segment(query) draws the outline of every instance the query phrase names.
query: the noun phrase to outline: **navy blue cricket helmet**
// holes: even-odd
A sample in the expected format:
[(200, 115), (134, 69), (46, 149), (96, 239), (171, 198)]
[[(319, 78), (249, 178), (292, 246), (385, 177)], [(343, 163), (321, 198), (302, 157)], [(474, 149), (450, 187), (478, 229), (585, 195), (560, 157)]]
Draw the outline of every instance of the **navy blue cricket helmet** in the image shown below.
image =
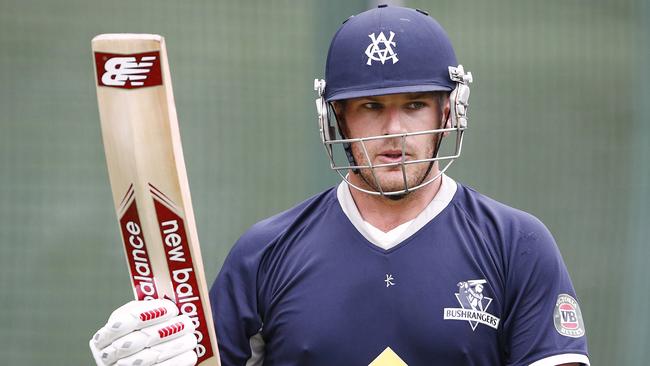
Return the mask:
[[(422, 10), (381, 5), (350, 18), (344, 22), (331, 41), (326, 63), (325, 80), (315, 79), (314, 87), (318, 94), (316, 101), (321, 140), (329, 157), (331, 169), (335, 170), (350, 186), (367, 193), (381, 195), (402, 195), (431, 183), (444, 173), (461, 153), (464, 132), (467, 127), (467, 113), (469, 93), (469, 85), (472, 81), (472, 73), (465, 73), (463, 66), (458, 64), (451, 42), (441, 25)], [(341, 131), (333, 111), (333, 102), (353, 98), (402, 93), (429, 92), (449, 91), (450, 114), (449, 122), (437, 129), (390, 135), (347, 138)], [(377, 165), (367, 161), (356, 161), (351, 151), (352, 144), (360, 144), (365, 152), (365, 143), (371, 140), (400, 138), (404, 142), (411, 136), (425, 134), (440, 135), (434, 155), (429, 158), (409, 161), (402, 152), (402, 162)], [(382, 191), (381, 186), (375, 175), (375, 169), (399, 165), (404, 171), (408, 164), (428, 164), (427, 177), (417, 184), (409, 186), (405, 172), (403, 189), (388, 192)], [(354, 185), (347, 177), (347, 172), (358, 173), (364, 169), (371, 170), (376, 190), (367, 189)], [(445, 154), (440, 154), (441, 137), (449, 133), (456, 133), (455, 146)], [(334, 150), (335, 145), (342, 147), (347, 162), (339, 163)], [(433, 165), (442, 160), (447, 163), (434, 174), (429, 175)]]
[(421, 10), (407, 8), (381, 5), (352, 17), (343, 23), (333, 38), (329, 50), (326, 64), (324, 96), (327, 102), (357, 97), (409, 92), (452, 91), (457, 84), (450, 79), (448, 67), (458, 65), (453, 47), (445, 31), (438, 22)]

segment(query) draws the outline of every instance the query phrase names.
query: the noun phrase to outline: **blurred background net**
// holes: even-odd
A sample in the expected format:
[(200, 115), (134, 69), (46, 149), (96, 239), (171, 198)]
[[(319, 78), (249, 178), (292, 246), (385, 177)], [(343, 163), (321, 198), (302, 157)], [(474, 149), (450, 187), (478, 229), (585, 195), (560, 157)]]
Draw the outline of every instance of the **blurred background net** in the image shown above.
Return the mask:
[[(328, 40), (344, 19), (373, 5), (367, 1), (178, 1), (0, 0), (0, 355), (5, 365), (86, 365), (92, 363), (86, 342), (112, 310), (132, 297), (109, 188), (97, 110), (90, 44), (93, 35), (110, 32), (160, 33), (166, 37), (177, 106), (207, 277), (213, 279), (232, 244), (249, 225), (339, 181), (330, 170), (317, 134), (312, 79), (322, 76)], [(576, 286), (587, 325), (592, 362), (600, 365), (648, 363), (650, 279), (645, 267), (649, 257), (650, 214), (649, 39), (650, 6), (644, 0), (602, 0), (474, 1), (406, 1), (402, 4), (427, 10), (448, 30), (460, 60), (475, 76), (471, 97), (470, 124), (462, 157), (448, 174), (490, 196), (540, 217), (554, 234)]]

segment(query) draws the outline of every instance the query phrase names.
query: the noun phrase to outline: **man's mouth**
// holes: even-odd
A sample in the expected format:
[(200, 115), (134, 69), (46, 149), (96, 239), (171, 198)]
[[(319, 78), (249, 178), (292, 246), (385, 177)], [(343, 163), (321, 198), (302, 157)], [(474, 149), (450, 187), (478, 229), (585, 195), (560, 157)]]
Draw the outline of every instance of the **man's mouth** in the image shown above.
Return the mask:
[[(378, 155), (378, 159), (380, 164), (394, 163), (401, 162), (402, 160), (402, 150), (385, 150), (387, 151), (383, 151), (379, 154)], [(406, 153), (404, 157), (405, 161), (408, 156)]]

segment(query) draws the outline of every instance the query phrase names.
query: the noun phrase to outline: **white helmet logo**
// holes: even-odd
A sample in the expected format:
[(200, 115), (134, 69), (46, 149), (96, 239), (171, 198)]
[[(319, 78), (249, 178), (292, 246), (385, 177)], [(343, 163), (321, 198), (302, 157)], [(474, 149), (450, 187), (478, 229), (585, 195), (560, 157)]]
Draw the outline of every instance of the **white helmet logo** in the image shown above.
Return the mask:
[(372, 65), (372, 61), (379, 61), (383, 64), (390, 59), (394, 65), (398, 61), (397, 54), (392, 48), (396, 46), (396, 42), (393, 41), (394, 36), (394, 32), (390, 31), (388, 40), (382, 31), (377, 37), (374, 32), (368, 36), (372, 41), (366, 49), (365, 54), (368, 56), (367, 65)]

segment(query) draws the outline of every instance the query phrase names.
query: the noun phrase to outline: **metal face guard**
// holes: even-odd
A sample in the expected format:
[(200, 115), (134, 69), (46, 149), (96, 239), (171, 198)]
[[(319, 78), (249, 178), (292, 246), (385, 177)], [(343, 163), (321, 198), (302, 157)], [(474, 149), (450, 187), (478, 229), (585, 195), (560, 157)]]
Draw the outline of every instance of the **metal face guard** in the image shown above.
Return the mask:
[[(470, 92), (469, 85), (473, 80), (471, 72), (465, 73), (462, 64), (457, 67), (449, 67), (449, 77), (456, 82), (456, 88), (450, 93), (450, 110), (451, 127), (438, 129), (398, 134), (348, 139), (344, 138), (336, 139), (337, 133), (342, 136), (335, 118), (330, 118), (334, 113), (331, 107), (324, 97), (325, 81), (320, 79), (315, 79), (314, 88), (318, 94), (316, 101), (319, 130), (322, 143), (330, 161), (330, 168), (336, 171), (342, 179), (355, 189), (369, 194), (387, 196), (402, 195), (423, 187), (433, 182), (444, 173), (461, 154), (464, 132), (468, 128), (467, 117), (468, 101)], [(454, 147), (447, 155), (439, 156), (439, 149), (437, 149), (433, 157), (425, 159), (407, 160), (405, 156), (406, 138), (411, 136), (430, 135), (440, 134), (440, 145), (443, 133), (455, 133)], [(372, 165), (365, 142), (383, 139), (401, 139), (402, 159), (398, 162)], [(406, 174), (406, 166), (412, 164), (434, 163), (439, 161), (445, 161), (444, 165), (436, 175), (412, 187), (409, 187)], [(383, 191), (379, 180), (374, 169), (397, 166), (401, 168), (404, 185), (404, 189), (393, 191)], [(379, 189), (375, 191), (359, 187), (350, 182), (347, 176), (348, 171), (356, 172), (362, 169), (369, 169), (372, 174), (375, 186)], [(366, 165), (359, 165), (351, 156), (349, 149), (353, 143), (359, 143), (365, 156)], [(347, 157), (348, 164), (336, 164), (334, 149), (337, 144), (341, 146)]]

